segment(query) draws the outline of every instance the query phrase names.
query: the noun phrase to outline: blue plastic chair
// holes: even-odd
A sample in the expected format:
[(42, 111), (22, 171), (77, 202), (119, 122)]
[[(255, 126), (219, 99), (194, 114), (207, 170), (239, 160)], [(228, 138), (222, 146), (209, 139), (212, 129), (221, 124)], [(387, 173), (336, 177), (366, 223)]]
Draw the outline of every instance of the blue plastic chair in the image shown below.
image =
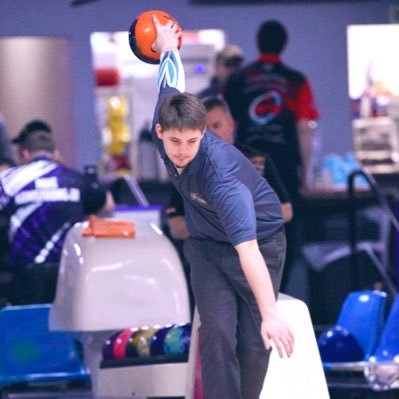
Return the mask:
[(399, 294), (397, 294), (390, 310), (375, 353), (369, 358), (369, 363), (365, 368), (364, 373), (367, 380), (372, 389), (378, 391), (397, 389), (399, 388)]
[(387, 295), (385, 292), (370, 290), (358, 291), (348, 294), (341, 308), (336, 325), (345, 328), (354, 337), (362, 350), (364, 355), (363, 359), (355, 361), (341, 362), (329, 362), (322, 359), (325, 372), (333, 371), (349, 371), (353, 369), (362, 369), (364, 363), (374, 351), (376, 347), (384, 325), (384, 321), (387, 299)]
[(384, 322), (387, 300), (387, 296), (386, 292), (366, 290), (349, 293), (342, 307), (336, 324), (345, 328), (354, 336), (362, 349), (364, 354), (364, 359), (368, 359), (370, 355), (374, 353), (384, 326)]
[(33, 305), (29, 306), (23, 306), (7, 307), (0, 310), (0, 388), (18, 383), (37, 382), (75, 381), (79, 380), (88, 382), (89, 378), (88, 374), (83, 365), (74, 340), (70, 334), (62, 332), (51, 332), (48, 328), (48, 318), (51, 305)]
[(376, 361), (393, 361), (395, 357), (399, 357), (399, 294), (397, 294), (389, 312), (386, 322), (379, 341), (378, 346), (373, 356)]

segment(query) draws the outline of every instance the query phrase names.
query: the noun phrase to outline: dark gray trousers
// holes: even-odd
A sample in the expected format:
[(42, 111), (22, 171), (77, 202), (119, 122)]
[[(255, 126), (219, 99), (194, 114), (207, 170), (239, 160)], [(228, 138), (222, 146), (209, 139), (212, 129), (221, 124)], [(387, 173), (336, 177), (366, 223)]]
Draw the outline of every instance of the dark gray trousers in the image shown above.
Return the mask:
[[(200, 350), (202, 365), (202, 377), (204, 393), (204, 399), (259, 399), (269, 362), (270, 352), (266, 350), (260, 333), (261, 318), (257, 304), (240, 265), (237, 252), (231, 244), (190, 238), (185, 242), (185, 255), (190, 265), (192, 287), (201, 322), (200, 339)], [(284, 230), (269, 239), (259, 242), (259, 246), (268, 268), (272, 281), (275, 294), (277, 297), (282, 275), (286, 243)]]

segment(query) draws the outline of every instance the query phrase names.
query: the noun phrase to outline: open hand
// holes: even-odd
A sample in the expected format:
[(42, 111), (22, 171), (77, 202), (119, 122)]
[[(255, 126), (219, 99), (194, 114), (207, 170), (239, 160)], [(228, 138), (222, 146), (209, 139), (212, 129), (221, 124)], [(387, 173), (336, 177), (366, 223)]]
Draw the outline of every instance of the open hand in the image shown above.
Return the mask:
[(164, 25), (161, 24), (158, 19), (155, 15), (152, 16), (156, 32), (156, 39), (152, 46), (153, 50), (159, 53), (162, 53), (166, 51), (173, 51), (178, 50), (178, 45), (179, 39), (182, 34), (181, 28), (171, 20), (170, 20)]
[(290, 328), (277, 312), (276, 313), (270, 314), (262, 321), (261, 330), (261, 334), (265, 344), (266, 349), (270, 348), (272, 341), (280, 357), (284, 357), (284, 352), (289, 357), (293, 354), (294, 340), (294, 336), (292, 331)]

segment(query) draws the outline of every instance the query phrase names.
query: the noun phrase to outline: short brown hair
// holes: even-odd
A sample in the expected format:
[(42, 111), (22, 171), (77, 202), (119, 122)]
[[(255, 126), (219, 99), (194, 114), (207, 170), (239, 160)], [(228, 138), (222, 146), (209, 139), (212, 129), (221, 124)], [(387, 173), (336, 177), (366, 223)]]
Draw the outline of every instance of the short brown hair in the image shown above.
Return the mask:
[(219, 97), (215, 96), (209, 96), (204, 98), (203, 97), (202, 101), (204, 105), (207, 112), (209, 112), (218, 107), (222, 108), (226, 113), (231, 114), (230, 109), (226, 101), (223, 99)]
[(19, 143), (20, 148), (28, 150), (31, 153), (42, 151), (46, 151), (47, 152), (52, 153), (56, 150), (56, 146), (51, 133), (42, 130), (38, 130), (30, 133), (23, 141)]
[(183, 130), (198, 130), (203, 131), (206, 126), (206, 111), (204, 105), (199, 98), (189, 93), (181, 93), (170, 95), (164, 99), (160, 107), (158, 115), (158, 121), (163, 131), (164, 130), (174, 129)]
[(18, 144), (23, 142), (32, 132), (39, 131), (44, 131), (52, 134), (52, 130), (50, 126), (45, 122), (43, 120), (35, 119), (26, 124), (23, 128), (19, 133), (17, 137), (16, 137), (11, 141), (15, 144)]

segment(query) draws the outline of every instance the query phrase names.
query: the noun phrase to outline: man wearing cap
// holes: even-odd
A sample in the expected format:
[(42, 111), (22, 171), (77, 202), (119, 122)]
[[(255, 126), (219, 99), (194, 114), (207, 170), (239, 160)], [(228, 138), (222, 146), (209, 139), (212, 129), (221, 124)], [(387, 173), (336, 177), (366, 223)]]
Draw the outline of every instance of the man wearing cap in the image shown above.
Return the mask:
[(87, 214), (112, 209), (112, 200), (107, 192), (98, 185), (94, 185), (82, 174), (59, 163), (59, 154), (55, 144), (50, 126), (42, 121), (36, 120), (27, 124), (12, 142), (17, 145), (17, 153), (22, 165), (5, 170), (0, 175), (0, 208), (9, 218), (9, 229), (10, 249), (7, 263), (13, 274), (8, 301), (15, 305), (46, 303), (52, 302), (55, 294), (59, 263), (64, 240), (67, 232), (74, 224), (83, 220)]
[(199, 98), (204, 98), (210, 96), (216, 96), (223, 97), (225, 85), (230, 75), (238, 69), (242, 64), (244, 59), (243, 54), (241, 50), (237, 45), (229, 44), (224, 47), (221, 51), (216, 54), (215, 61), (215, 71), (214, 75), (211, 80), (209, 86), (197, 94)]

